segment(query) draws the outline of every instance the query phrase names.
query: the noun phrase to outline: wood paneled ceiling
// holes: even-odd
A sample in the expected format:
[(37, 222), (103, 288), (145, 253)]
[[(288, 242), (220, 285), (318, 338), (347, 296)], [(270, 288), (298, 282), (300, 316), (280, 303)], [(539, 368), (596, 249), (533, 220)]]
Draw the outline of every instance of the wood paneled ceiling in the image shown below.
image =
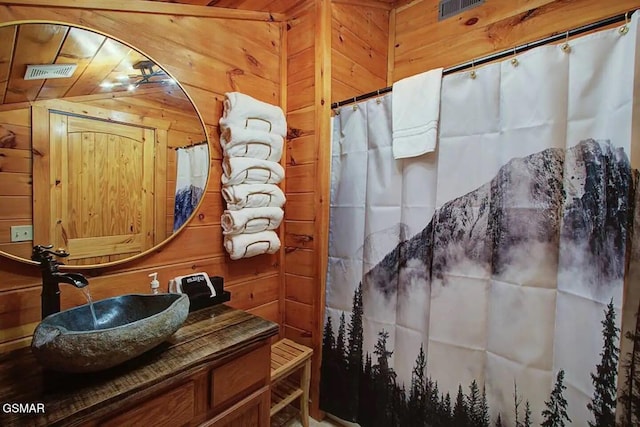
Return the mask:
[[(155, 92), (167, 99), (174, 98), (177, 105), (189, 101), (180, 88), (164, 71), (139, 52), (115, 40), (87, 30), (62, 25), (33, 23), (10, 26), (0, 28), (0, 105), (55, 99), (84, 97), (91, 96), (95, 98), (119, 96), (138, 96), (140, 92), (150, 93)], [(24, 79), (27, 65), (43, 65), (45, 64), (76, 64), (77, 66), (71, 77), (61, 78)], [(141, 63), (145, 65), (144, 70), (140, 67)]]
[[(313, 0), (148, 0), (151, 1), (157, 1), (195, 5), (247, 10), (277, 13), (285, 13), (304, 4)], [(378, 6), (388, 8), (392, 7), (396, 0), (355, 0), (351, 1), (345, 0), (339, 0), (340, 3), (352, 3), (355, 5), (362, 5), (369, 4), (373, 6)]]

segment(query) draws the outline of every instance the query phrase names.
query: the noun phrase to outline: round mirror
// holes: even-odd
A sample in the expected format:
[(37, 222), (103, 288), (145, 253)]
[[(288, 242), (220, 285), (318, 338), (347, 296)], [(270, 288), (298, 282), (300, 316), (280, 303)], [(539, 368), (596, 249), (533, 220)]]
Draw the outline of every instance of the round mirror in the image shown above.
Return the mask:
[(49, 245), (66, 250), (70, 255), (63, 263), (88, 268), (122, 262), (144, 254), (171, 239), (194, 213), (206, 187), (209, 169), (209, 149), (202, 119), (184, 91), (158, 64), (137, 50), (103, 34), (69, 25), (31, 22), (0, 26), (0, 254), (29, 262), (33, 245)]

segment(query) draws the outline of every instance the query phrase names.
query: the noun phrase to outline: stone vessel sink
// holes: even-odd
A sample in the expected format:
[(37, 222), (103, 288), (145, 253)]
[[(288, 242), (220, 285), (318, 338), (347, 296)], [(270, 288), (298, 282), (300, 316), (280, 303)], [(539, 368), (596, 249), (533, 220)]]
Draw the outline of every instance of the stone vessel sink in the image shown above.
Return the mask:
[(142, 354), (160, 344), (177, 331), (186, 319), (189, 311), (189, 300), (186, 294), (159, 294), (155, 295), (129, 294), (97, 301), (93, 305), (97, 321), (95, 325), (89, 304), (84, 305), (47, 316), (36, 328), (31, 345), (32, 351), (40, 364), (51, 370), (74, 373), (91, 372), (110, 368)]

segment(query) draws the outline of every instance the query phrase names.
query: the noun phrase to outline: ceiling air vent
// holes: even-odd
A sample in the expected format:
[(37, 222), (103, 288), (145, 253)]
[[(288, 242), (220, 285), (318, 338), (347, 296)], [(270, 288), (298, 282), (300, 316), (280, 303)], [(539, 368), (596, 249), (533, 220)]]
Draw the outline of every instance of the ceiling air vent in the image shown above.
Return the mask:
[(27, 65), (27, 67), (24, 79), (27, 80), (47, 79), (54, 78), (67, 78), (72, 76), (78, 64), (47, 64), (45, 65)]
[(471, 8), (484, 4), (485, 0), (440, 0), (439, 5), (439, 11), (438, 20), (442, 20), (451, 17)]

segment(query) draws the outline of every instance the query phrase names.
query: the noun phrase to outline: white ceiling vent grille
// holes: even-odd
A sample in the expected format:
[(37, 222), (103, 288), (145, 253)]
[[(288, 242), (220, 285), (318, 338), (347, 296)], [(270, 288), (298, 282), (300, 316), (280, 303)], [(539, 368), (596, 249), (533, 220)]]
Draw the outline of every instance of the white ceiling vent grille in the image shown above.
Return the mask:
[(471, 8), (484, 4), (485, 0), (440, 0), (439, 5), (439, 11), (438, 20), (442, 20), (451, 17)]
[(72, 76), (78, 64), (46, 64), (44, 65), (27, 65), (27, 67), (24, 79), (27, 80), (47, 79), (54, 78), (67, 78)]

